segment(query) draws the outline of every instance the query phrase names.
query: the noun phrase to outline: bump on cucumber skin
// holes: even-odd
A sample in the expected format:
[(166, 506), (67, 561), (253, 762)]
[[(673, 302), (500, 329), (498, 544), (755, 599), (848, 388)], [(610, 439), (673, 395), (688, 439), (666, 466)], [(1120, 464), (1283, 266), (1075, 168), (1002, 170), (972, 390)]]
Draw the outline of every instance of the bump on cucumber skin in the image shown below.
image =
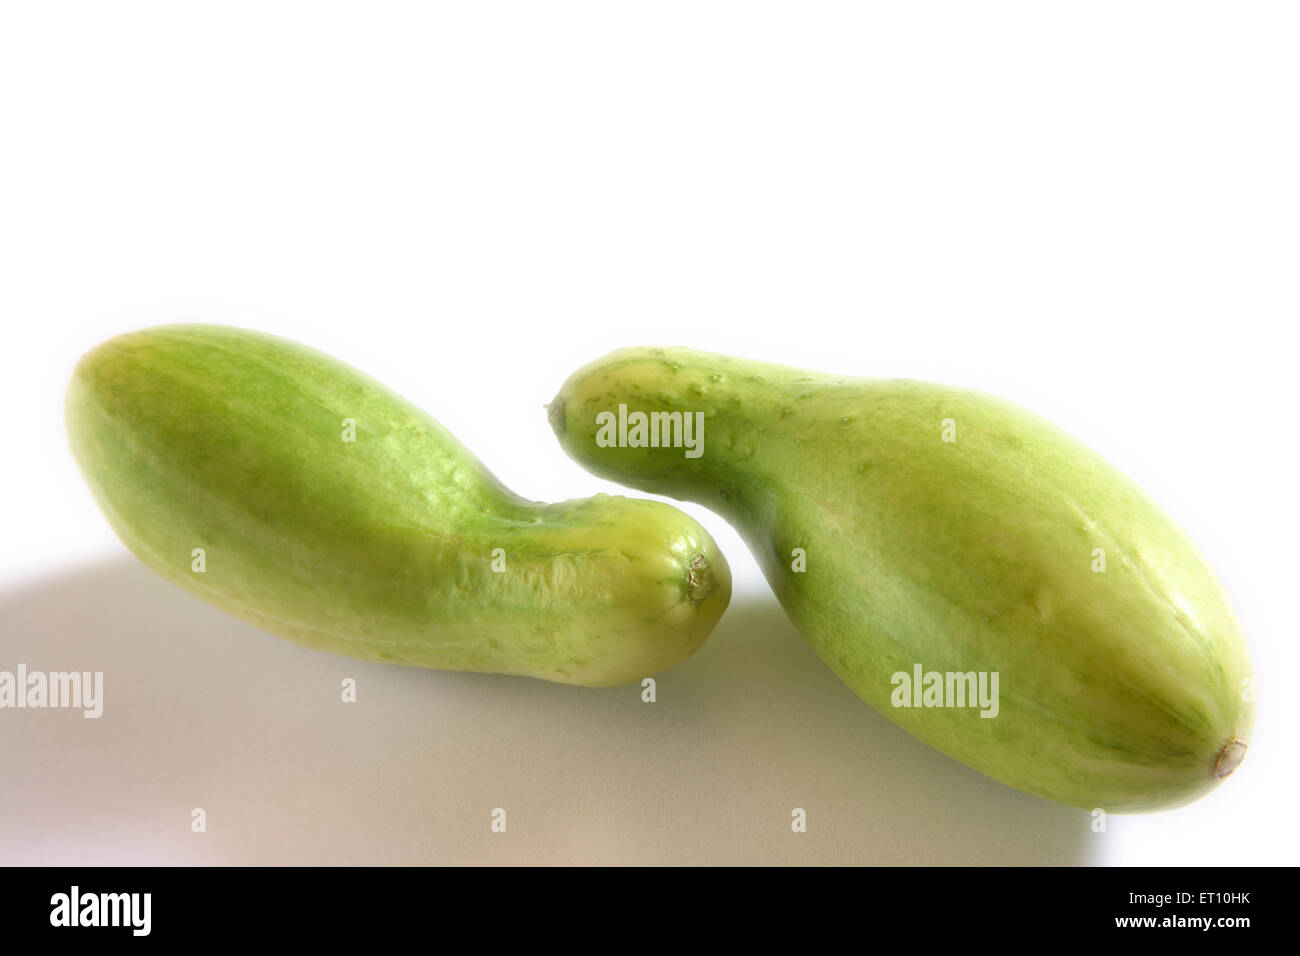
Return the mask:
[[(682, 661), (705, 641), (730, 599), (730, 570), (709, 534), (691, 518), (667, 504), (606, 495), (552, 504), (530, 502), (508, 491), (436, 421), (361, 374), (319, 353), (277, 338), (220, 326), (169, 326), (123, 335), (84, 356), (69, 386), (65, 414), (73, 453), (109, 522), (129, 549), (162, 576), (247, 621), (310, 648), (406, 665), (527, 675), (567, 683), (607, 686), (637, 681)], [(205, 548), (207, 571), (191, 571), (191, 551)], [(343, 442), (344, 418), (356, 421), (356, 442)], [(492, 570), (495, 548), (504, 549), (506, 572)]]
[[(1034, 414), (985, 394), (913, 381), (846, 379), (682, 349), (624, 349), (574, 373), (551, 405), (563, 414), (555, 429), (567, 453), (595, 473), (648, 491), (706, 504), (727, 518), (743, 534), (784, 608), (823, 659), (863, 699), (924, 742), (1006, 784), (1073, 806), (1123, 813), (1165, 809), (1191, 801), (1216, 786), (1232, 740), (1248, 741), (1254, 707), (1241, 699), (1242, 681), (1251, 675), (1247, 655), (1229, 602), (1198, 552), (1163, 512), (1102, 458)], [(673, 449), (597, 447), (595, 415), (624, 403), (632, 409), (705, 412), (704, 454), (692, 460)], [(1001, 713), (992, 719), (962, 708), (894, 708), (890, 676), (920, 663), (926, 671), (998, 671)], [(955, 419), (957, 441), (941, 442), (941, 422)], [(1106, 551), (1106, 573), (1091, 570), (1093, 548)], [(806, 551), (807, 571), (792, 572), (791, 551)]]

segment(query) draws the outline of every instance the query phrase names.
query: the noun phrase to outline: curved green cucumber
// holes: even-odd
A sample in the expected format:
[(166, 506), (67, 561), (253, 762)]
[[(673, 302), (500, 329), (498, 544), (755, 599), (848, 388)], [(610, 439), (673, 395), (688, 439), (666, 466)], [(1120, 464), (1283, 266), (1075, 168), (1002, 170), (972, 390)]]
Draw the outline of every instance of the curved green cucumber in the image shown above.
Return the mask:
[[(845, 379), (682, 349), (627, 349), (595, 362), (570, 377), (551, 406), (551, 422), (568, 454), (596, 473), (634, 487), (709, 505), (740, 529), (790, 617), (830, 667), (863, 699), (927, 744), (1004, 783), (1072, 806), (1141, 812), (1185, 803), (1210, 790), (1240, 762), (1254, 715), (1245, 690), (1250, 666), (1230, 603), (1197, 551), (1172, 522), (1121, 473), (1050, 423), (1005, 401), (966, 390), (905, 380)], [(997, 714), (986, 718), (969, 706), (929, 706), (894, 675), (918, 675), (924, 688), (931, 672), (999, 676)], [(697, 458), (672, 445), (673, 431), (655, 447), (637, 447), (636, 412), (701, 413), (705, 431)], [(624, 445), (611, 422), (622, 404), (629, 428)], [(961, 703), (946, 679), (933, 703)]]
[(604, 495), (554, 504), (530, 502), (508, 491), (436, 421), (360, 373), (308, 348), (265, 335), (221, 326), (169, 326), (124, 335), (104, 343), (80, 360), (69, 389), (65, 410), (73, 452), (99, 504), (123, 542), (161, 576), (274, 634), (315, 649), (414, 666), (527, 675), (567, 683), (603, 686), (634, 681), (678, 663), (702, 644), (730, 601), (730, 573), (711, 536), (690, 517), (663, 503)]

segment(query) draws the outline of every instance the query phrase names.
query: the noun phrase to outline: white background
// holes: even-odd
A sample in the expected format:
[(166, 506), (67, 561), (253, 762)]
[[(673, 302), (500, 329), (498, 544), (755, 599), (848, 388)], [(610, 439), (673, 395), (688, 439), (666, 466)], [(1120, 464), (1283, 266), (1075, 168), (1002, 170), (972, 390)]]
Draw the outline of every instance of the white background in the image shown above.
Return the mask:
[[(0, 711), (0, 862), (427, 862), (1296, 863), (1297, 587), (1295, 324), (1300, 306), (1300, 19), (1290, 3), (659, 3), (5, 3), (0, 10), (0, 389), (3, 429), (0, 669), (104, 669), (105, 717), (93, 722), (67, 712)], [(617, 346), (674, 343), (848, 374), (936, 379), (996, 392), (1046, 415), (1107, 456), (1161, 502), (1198, 543), (1235, 599), (1261, 688), (1257, 731), (1242, 769), (1217, 792), (1181, 811), (1112, 819), (1105, 834), (1091, 833), (1088, 815), (1008, 790), (917, 744), (842, 688), (788, 625), (738, 537), (712, 514), (686, 505), (717, 536), (737, 575), (734, 606), (702, 652), (661, 678), (658, 704), (640, 704), (636, 688), (594, 691), (514, 678), (412, 671), (328, 657), (268, 637), (167, 586), (127, 556), (96, 509), (65, 447), (61, 395), (78, 355), (116, 332), (182, 320), (229, 322), (293, 337), (357, 365), (438, 416), (517, 492), (542, 500), (617, 490), (570, 463), (552, 437), (542, 408), (571, 370)], [(359, 679), (358, 704), (336, 703), (341, 676)], [(489, 812), (507, 807), (509, 832), (490, 834)], [(788, 830), (794, 806), (809, 810), (808, 834)], [(191, 808), (208, 811), (208, 833), (190, 833)]]

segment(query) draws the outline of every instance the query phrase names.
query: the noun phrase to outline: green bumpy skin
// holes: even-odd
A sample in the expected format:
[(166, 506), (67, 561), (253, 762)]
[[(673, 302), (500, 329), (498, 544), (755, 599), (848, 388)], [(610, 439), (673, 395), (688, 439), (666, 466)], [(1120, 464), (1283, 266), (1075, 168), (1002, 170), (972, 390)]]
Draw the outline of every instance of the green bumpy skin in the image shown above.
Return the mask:
[[(605, 495), (553, 504), (533, 503), (510, 492), (436, 421), (357, 371), (310, 349), (263, 334), (219, 326), (168, 326), (115, 337), (84, 357), (75, 371), (65, 406), (72, 451), (102, 510), (129, 549), (163, 577), (262, 629), (315, 649), (404, 665), (525, 675), (566, 683), (605, 687), (635, 681), (679, 663), (703, 643), (729, 603), (730, 571), (709, 534), (689, 516), (664, 503)], [(195, 549), (203, 549), (204, 571), (196, 571)], [(354, 441), (345, 441), (346, 419), (352, 420)]]
[[(1043, 419), (987, 394), (907, 380), (845, 379), (689, 350), (636, 348), (615, 352), (572, 375), (550, 407), (552, 425), (567, 453), (596, 474), (648, 491), (702, 503), (720, 513), (742, 533), (791, 619), (833, 671), (865, 701), (925, 743), (1005, 784), (1073, 806), (1134, 813), (1183, 805), (1210, 790), (1240, 762), (1253, 719), (1247, 653), (1227, 598), (1195, 548), (1161, 510), (1106, 461)], [(998, 715), (986, 718), (970, 707), (895, 707), (892, 674), (914, 674), (918, 663), (924, 672), (999, 673)], [(622, 404), (631, 412), (703, 412), (705, 425), (699, 458), (674, 447), (622, 447), (596, 417)], [(795, 549), (803, 549), (805, 570), (796, 572)]]

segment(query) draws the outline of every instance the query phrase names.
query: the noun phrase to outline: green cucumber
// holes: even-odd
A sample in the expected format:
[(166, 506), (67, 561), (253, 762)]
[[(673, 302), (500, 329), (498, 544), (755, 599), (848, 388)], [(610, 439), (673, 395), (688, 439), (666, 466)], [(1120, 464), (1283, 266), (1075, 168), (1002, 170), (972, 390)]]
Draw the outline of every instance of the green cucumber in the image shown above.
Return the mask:
[[(744, 535), (783, 607), (823, 659), (860, 697), (925, 743), (1012, 787), (1078, 807), (1133, 812), (1177, 806), (1208, 792), (1242, 760), (1253, 717), (1247, 653), (1228, 599), (1196, 549), (1164, 513), (1111, 465), (1049, 423), (994, 396), (907, 380), (846, 379), (682, 349), (627, 349), (595, 362), (571, 376), (550, 407), (552, 424), (566, 452), (593, 472), (636, 488), (705, 504), (729, 520)], [(969, 704), (970, 677), (998, 680), (996, 716)]]
[(221, 326), (169, 326), (123, 335), (103, 344), (80, 360), (67, 394), (66, 415), (73, 455), (113, 528), (134, 554), (168, 580), (269, 632), (311, 648), (412, 666), (526, 675), (561, 682), (605, 687), (638, 680), (680, 662), (704, 642), (730, 601), (730, 571), (709, 534), (692, 518), (664, 503), (604, 495), (550, 505), (526, 500), (510, 492), (436, 421), (360, 373), (310, 349), (266, 335)]

